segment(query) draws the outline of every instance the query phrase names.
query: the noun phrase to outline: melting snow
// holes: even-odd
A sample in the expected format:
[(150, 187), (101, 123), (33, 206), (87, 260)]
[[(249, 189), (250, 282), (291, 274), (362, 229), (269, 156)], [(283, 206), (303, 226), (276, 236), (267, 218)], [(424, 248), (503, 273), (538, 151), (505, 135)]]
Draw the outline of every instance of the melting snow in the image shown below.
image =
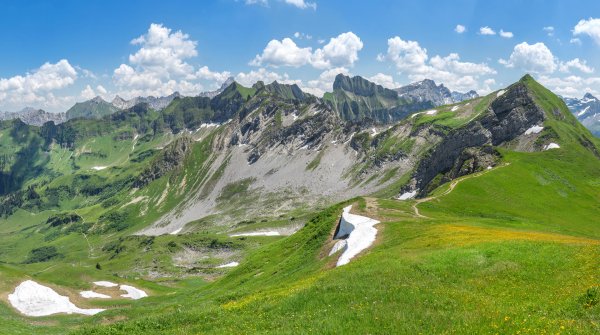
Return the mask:
[(451, 111), (453, 112), (459, 109), (459, 106), (456, 106), (452, 107)]
[(92, 283), (98, 286), (105, 287), (114, 287), (118, 286), (118, 284), (107, 281), (97, 281), (95, 282)]
[(176, 235), (180, 233), (182, 229), (183, 228), (179, 228), (175, 230), (168, 234), (172, 235)]
[(524, 135), (536, 134), (540, 133), (544, 128), (543, 126), (539, 126), (535, 125), (537, 126), (533, 126), (525, 131)]
[(230, 237), (234, 237), (253, 236), (278, 236), (282, 235), (278, 232), (276, 231), (265, 231), (263, 232), (254, 232), (242, 233), (230, 235)]
[(428, 115), (433, 115), (437, 113), (437, 110), (433, 109), (435, 110), (431, 110), (424, 112)]
[(557, 149), (561, 147), (557, 144), (555, 143), (551, 143), (549, 144), (545, 146), (544, 145), (544, 150), (555, 149)]
[(497, 97), (499, 97), (505, 93), (505, 90), (500, 90), (499, 92), (498, 90)]
[(68, 297), (60, 295), (51, 288), (42, 285), (30, 280), (26, 280), (16, 287), (14, 293), (8, 295), (8, 299), (12, 306), (22, 313), (28, 316), (45, 316), (59, 313), (93, 315), (105, 310), (103, 309), (83, 309), (79, 308), (72, 303)]
[(225, 268), (236, 267), (240, 264), (239, 263), (234, 261), (235, 262), (229, 262), (231, 263), (223, 264), (216, 267), (218, 268)]
[(81, 291), (80, 294), (83, 298), (96, 298), (107, 299), (111, 298), (110, 296), (92, 291)]
[(92, 169), (97, 171), (106, 169), (108, 167), (106, 166), (95, 166), (93, 167), (92, 168)]
[(329, 255), (330, 256), (341, 250), (346, 250), (347, 248), (347, 244), (346, 240), (340, 240), (335, 243), (330, 252)]
[(380, 221), (363, 216), (352, 214), (350, 212), (352, 205), (344, 208), (340, 222), (339, 230), (337, 234), (334, 238), (338, 238), (348, 236), (345, 240), (346, 244), (345, 248), (343, 248), (341, 243), (337, 243), (332, 250), (336, 249), (339, 250), (344, 249), (343, 253), (339, 258), (336, 266), (340, 266), (349, 263), (351, 259), (370, 246), (371, 246), (375, 239), (378, 230), (372, 227)]
[(120, 290), (126, 291), (127, 293), (126, 294), (122, 294), (121, 297), (130, 298), (134, 300), (137, 300), (149, 296), (144, 291), (128, 285), (120, 285)]
[(406, 192), (401, 195), (396, 199), (400, 200), (406, 200), (414, 198), (418, 192), (415, 190), (411, 192)]
[(298, 118), (298, 115), (294, 113), (293, 115), (292, 113), (293, 119), (295, 122)]

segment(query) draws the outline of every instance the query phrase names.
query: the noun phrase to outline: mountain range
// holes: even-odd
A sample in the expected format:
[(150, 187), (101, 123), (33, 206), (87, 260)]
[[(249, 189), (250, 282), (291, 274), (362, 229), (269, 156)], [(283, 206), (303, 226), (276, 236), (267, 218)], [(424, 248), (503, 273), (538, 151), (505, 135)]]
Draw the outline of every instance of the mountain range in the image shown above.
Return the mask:
[(568, 107), (581, 123), (589, 129), (596, 136), (600, 137), (600, 101), (590, 93), (586, 93), (582, 99), (572, 98), (563, 98)]
[[(391, 91), (362, 77), (337, 75), (331, 91), (320, 98), (302, 91), (299, 85), (257, 82), (249, 88), (232, 80), (214, 93), (142, 101), (122, 110), (99, 98), (76, 105), (65, 122), (32, 125), (18, 119), (0, 121), (0, 294), (0, 316), (8, 333), (139, 334), (161, 333), (409, 333), (505, 333), (555, 331), (567, 326), (572, 333), (594, 333), (597, 313), (600, 226), (596, 224), (600, 194), (600, 142), (581, 124), (563, 100), (528, 75), (502, 89), (479, 97), (475, 92), (457, 93), (427, 80)], [(21, 291), (40, 283), (95, 316), (51, 315), (39, 320), (16, 313)], [(591, 96), (570, 105), (593, 104)]]

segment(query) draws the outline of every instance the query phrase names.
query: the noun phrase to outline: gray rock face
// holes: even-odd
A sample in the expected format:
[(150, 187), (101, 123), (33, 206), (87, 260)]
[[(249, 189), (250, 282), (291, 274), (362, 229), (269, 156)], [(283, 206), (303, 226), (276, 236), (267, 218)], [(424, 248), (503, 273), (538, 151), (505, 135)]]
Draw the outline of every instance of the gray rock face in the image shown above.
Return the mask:
[(578, 120), (596, 136), (600, 138), (600, 101), (590, 93), (586, 93), (582, 99), (562, 97), (569, 109)]
[(419, 102), (426, 102), (424, 101), (432, 102), (434, 106), (438, 106), (455, 103), (475, 98), (479, 96), (476, 92), (472, 90), (466, 93), (452, 92), (442, 84), (438, 85), (432, 80), (426, 79), (419, 82), (414, 83), (395, 89), (398, 93), (400, 97), (410, 99)]
[(50, 113), (40, 109), (30, 108), (32, 107), (27, 107), (22, 110), (17, 112), (0, 112), (0, 120), (6, 120), (19, 119), (27, 124), (36, 126), (40, 126), (47, 122), (51, 121), (57, 124), (64, 123), (67, 119), (65, 113)]
[(225, 91), (225, 89), (231, 85), (234, 81), (234, 77), (229, 77), (221, 86), (219, 89), (212, 91), (203, 92), (198, 95), (200, 97), (205, 97), (212, 98), (220, 94)]
[(168, 106), (176, 97), (181, 97), (180, 92), (175, 92), (172, 94), (167, 96), (159, 97), (147, 96), (149, 97), (137, 97), (129, 100), (125, 100), (118, 95), (112, 100), (112, 105), (120, 109), (127, 109), (141, 103), (145, 103), (149, 105), (153, 109), (157, 110), (161, 110)]
[[(421, 195), (425, 194), (429, 188), (426, 186), (439, 174), (450, 174), (449, 178), (456, 178), (493, 164), (495, 154), (491, 148), (516, 138), (533, 126), (542, 123), (545, 118), (544, 111), (538, 107), (528, 93), (526, 86), (521, 83), (517, 83), (501, 96), (497, 98), (492, 102), (491, 106), (481, 118), (472, 122), (465, 127), (454, 130), (443, 136), (441, 142), (434, 147), (418, 165), (413, 176), (413, 183), (406, 188), (419, 189)], [(471, 168), (465, 168), (464, 163), (470, 159)], [(475, 151), (474, 148), (482, 148)]]

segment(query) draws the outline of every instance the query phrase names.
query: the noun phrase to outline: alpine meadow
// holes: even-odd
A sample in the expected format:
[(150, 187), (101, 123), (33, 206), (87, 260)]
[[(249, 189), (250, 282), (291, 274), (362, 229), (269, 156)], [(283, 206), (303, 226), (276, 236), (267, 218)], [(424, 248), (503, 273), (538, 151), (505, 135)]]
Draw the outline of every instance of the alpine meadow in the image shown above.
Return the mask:
[(184, 1), (6, 1), (0, 1), (0, 152), (0, 334), (140, 335), (165, 334), (600, 334), (600, 99), (600, 5), (592, 1), (390, 1), (256, 0)]

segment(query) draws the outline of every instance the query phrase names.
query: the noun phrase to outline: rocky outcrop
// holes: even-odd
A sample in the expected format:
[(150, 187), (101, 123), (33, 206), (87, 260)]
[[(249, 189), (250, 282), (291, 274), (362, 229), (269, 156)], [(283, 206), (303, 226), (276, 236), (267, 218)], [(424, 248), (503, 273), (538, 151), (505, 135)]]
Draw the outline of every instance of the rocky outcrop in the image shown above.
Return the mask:
[(0, 112), (0, 120), (10, 120), (19, 119), (25, 123), (29, 125), (37, 126), (41, 126), (47, 122), (52, 122), (55, 124), (59, 124), (65, 122), (67, 119), (65, 113), (50, 113), (43, 110), (28, 107), (18, 112)]
[(176, 169), (182, 167), (193, 143), (192, 139), (186, 136), (177, 139), (170, 144), (162, 151), (136, 179), (133, 184), (134, 187), (140, 188)]
[(535, 125), (541, 124), (545, 118), (545, 112), (536, 105), (525, 84), (519, 82), (510, 87), (507, 91), (492, 102), (489, 109), (478, 119), (460, 128), (449, 131), (446, 135), (441, 137), (441, 141), (428, 152), (419, 163), (413, 175), (412, 183), (404, 187), (404, 191), (413, 190), (419, 190), (419, 195), (424, 195), (432, 188), (427, 186), (439, 175), (444, 180), (453, 179), (477, 171), (494, 164), (498, 156), (491, 148), (516, 138)]
[(466, 93), (462, 93), (454, 91), (451, 91), (442, 84), (438, 85), (432, 80), (427, 79), (395, 89), (399, 96), (407, 99), (413, 102), (429, 102), (436, 106), (438, 106), (455, 103), (475, 98), (479, 96), (476, 92), (472, 90)]

